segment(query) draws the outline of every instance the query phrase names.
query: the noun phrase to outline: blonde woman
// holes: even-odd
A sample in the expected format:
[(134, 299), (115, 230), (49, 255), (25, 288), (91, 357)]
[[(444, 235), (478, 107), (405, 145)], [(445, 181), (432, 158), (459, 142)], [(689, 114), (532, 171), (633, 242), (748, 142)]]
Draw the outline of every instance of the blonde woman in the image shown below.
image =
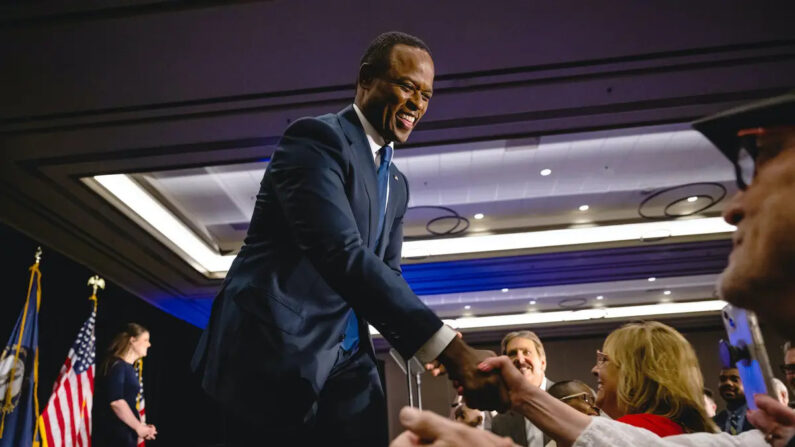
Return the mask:
[(662, 323), (652, 321), (627, 324), (610, 334), (605, 341), (602, 350), (597, 352), (596, 364), (592, 370), (598, 381), (596, 405), (613, 419), (649, 430), (661, 437), (691, 432), (714, 432), (718, 429), (707, 415), (703, 397), (703, 379), (695, 352), (687, 340), (677, 331)]

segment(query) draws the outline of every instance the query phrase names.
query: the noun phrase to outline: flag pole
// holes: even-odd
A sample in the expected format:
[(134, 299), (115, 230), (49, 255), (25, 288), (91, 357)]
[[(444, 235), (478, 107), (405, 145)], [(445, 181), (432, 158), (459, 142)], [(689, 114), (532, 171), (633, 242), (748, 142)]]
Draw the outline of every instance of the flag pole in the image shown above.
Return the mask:
[[(9, 380), (1, 409), (2, 417), (0, 421), (0, 440), (3, 437), (5, 425), (5, 416), (13, 410), (12, 397), (11, 393), (17, 364), (19, 361), (19, 355), (23, 338), (30, 301), (30, 295), (34, 282), (35, 278), (37, 282), (36, 297), (36, 308), (38, 313), (40, 304), (41, 294), (41, 275), (39, 266), (43, 252), (39, 245), (35, 253), (35, 262), (29, 269), (31, 272), (28, 291), (22, 317), (18, 339), (16, 346), (14, 357), (10, 370)], [(34, 399), (36, 412), (38, 413), (38, 401), (36, 393), (38, 378), (38, 346), (34, 356)]]

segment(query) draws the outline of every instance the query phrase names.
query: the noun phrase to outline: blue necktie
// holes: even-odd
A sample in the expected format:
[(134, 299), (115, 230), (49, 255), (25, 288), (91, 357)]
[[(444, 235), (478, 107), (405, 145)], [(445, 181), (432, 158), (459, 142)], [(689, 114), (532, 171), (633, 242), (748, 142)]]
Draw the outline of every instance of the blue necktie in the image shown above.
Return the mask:
[[(379, 215), (376, 244), (380, 241), (384, 224), (384, 220), (387, 201), (387, 189), (389, 177), (389, 167), (393, 154), (393, 148), (387, 144), (379, 150), (381, 160), (377, 172), (377, 178), (379, 197)], [(358, 321), (355, 312), (351, 309), (347, 321), (342, 346), (345, 351), (350, 351), (356, 348), (359, 342)]]

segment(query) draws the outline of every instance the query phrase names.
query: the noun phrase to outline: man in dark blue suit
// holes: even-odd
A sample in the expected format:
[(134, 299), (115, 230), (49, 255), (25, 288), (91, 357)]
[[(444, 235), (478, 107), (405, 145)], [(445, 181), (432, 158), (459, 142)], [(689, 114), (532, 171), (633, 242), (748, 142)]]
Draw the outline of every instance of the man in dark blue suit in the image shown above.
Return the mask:
[(475, 365), (490, 353), (470, 348), (415, 296), (401, 275), (402, 222), (410, 195), (405, 176), (391, 163), (394, 142), (404, 143), (427, 109), (432, 93), (434, 70), (429, 48), (418, 38), (398, 32), (384, 33), (373, 41), (361, 60), (354, 104), (337, 113), (298, 120), (286, 130), (262, 180), (247, 237), (214, 302), (211, 317), (194, 357), (194, 369), (201, 375), (203, 388), (221, 403), (226, 417), (227, 445), (315, 445), (376, 446), (387, 444), (385, 403), (367, 324), (372, 324), (405, 358), (416, 356), (421, 362), (439, 361), (464, 388), (470, 405), (497, 408), (502, 384), (496, 375), (479, 372)]

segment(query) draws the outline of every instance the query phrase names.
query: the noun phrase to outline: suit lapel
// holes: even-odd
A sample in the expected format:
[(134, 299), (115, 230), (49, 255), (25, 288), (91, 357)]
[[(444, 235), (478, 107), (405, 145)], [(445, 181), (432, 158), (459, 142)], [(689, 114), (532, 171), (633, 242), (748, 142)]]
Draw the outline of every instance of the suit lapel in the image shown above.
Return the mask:
[(378, 215), (378, 189), (376, 171), (371, 150), (361, 123), (352, 105), (348, 106), (338, 114), (341, 126), (353, 150), (356, 173), (364, 179), (365, 188), (369, 201), (369, 216), (367, 242), (367, 247), (375, 247)]

